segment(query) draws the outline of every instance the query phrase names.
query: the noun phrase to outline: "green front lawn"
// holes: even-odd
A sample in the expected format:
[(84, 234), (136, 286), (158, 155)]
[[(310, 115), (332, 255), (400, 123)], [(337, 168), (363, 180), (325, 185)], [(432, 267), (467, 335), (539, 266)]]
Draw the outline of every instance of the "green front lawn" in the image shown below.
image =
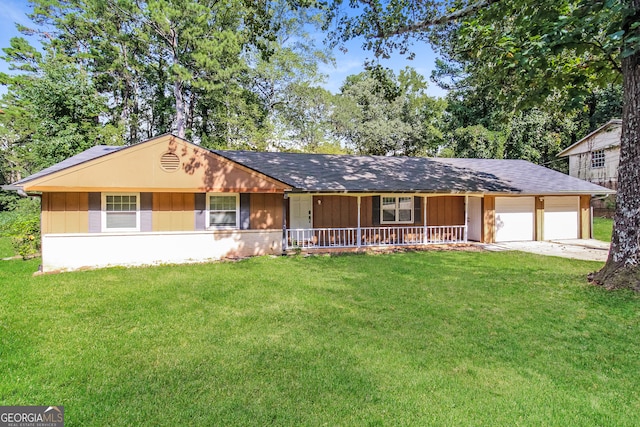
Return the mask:
[(5, 258), (11, 257), (15, 255), (15, 252), (10, 239), (9, 237), (4, 237), (0, 234), (0, 259)]
[(295, 425), (504, 425), (640, 425), (640, 297), (628, 292), (607, 292), (587, 284), (584, 276), (602, 264), (511, 252), (418, 252), (397, 254), (270, 258), (187, 266), (103, 270), (32, 277), (39, 261), (5, 261), (0, 273), (0, 405), (64, 405), (66, 426), (106, 425)]
[(613, 219), (607, 218), (593, 217), (593, 232), (594, 238), (603, 241), (610, 242), (612, 233), (613, 223)]

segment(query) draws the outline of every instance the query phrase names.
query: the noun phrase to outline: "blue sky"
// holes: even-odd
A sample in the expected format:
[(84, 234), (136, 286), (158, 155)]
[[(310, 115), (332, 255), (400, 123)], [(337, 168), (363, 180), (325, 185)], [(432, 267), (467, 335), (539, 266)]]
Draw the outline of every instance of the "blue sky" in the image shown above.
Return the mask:
[[(345, 44), (347, 52), (335, 51), (335, 66), (323, 66), (321, 71), (329, 77), (325, 87), (333, 93), (337, 92), (346, 77), (352, 74), (356, 74), (362, 71), (365, 60), (372, 55), (361, 48), (361, 41), (355, 40)], [(20, 35), (15, 28), (16, 22), (27, 26), (31, 24), (26, 14), (30, 12), (30, 8), (26, 0), (1, 0), (0, 11), (0, 47), (7, 47), (11, 38)], [(396, 73), (407, 66), (411, 66), (428, 80), (434, 65), (436, 55), (427, 44), (417, 44), (413, 47), (416, 54), (415, 60), (408, 60), (400, 55), (393, 55), (390, 59), (381, 61), (381, 65), (393, 69)], [(445, 92), (429, 81), (428, 93), (433, 96), (444, 96)], [(0, 72), (7, 72), (8, 68), (6, 63), (0, 59)], [(5, 92), (4, 88), (0, 87), (0, 94)]]

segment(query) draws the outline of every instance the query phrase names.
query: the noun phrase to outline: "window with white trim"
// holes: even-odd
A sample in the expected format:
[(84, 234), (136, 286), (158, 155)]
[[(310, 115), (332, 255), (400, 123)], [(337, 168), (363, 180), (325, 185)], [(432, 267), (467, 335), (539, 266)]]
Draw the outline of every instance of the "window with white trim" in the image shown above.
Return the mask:
[(413, 196), (381, 196), (381, 224), (405, 224), (414, 222), (413, 215)]
[(208, 228), (238, 228), (239, 218), (239, 198), (238, 194), (231, 193), (220, 193), (216, 194), (208, 194), (207, 198)]
[(140, 227), (140, 207), (139, 202), (140, 200), (139, 193), (103, 193), (102, 198), (102, 231), (139, 231)]
[(599, 150), (595, 151), (592, 151), (591, 156), (591, 168), (603, 168), (605, 165), (605, 151), (603, 150)]

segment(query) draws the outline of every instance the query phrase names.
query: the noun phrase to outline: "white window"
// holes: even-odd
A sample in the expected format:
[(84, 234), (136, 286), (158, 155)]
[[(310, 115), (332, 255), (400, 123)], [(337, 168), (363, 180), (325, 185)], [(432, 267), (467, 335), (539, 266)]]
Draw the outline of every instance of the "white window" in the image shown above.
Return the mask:
[(208, 222), (208, 228), (238, 228), (239, 218), (239, 198), (238, 194), (220, 193), (222, 194), (208, 194), (207, 200)]
[(102, 231), (139, 231), (140, 227), (140, 218), (139, 193), (103, 193), (102, 198)]
[(603, 168), (605, 165), (605, 151), (603, 150), (592, 151), (591, 162), (591, 167), (594, 168)]
[(381, 224), (389, 224), (412, 223), (414, 222), (413, 217), (413, 196), (381, 196)]

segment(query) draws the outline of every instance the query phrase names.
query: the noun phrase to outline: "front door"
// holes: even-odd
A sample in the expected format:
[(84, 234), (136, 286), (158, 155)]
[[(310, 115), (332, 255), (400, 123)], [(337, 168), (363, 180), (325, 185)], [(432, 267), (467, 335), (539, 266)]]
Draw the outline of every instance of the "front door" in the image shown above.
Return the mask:
[(311, 195), (290, 195), (290, 229), (308, 229), (312, 228), (312, 205), (313, 201)]
[(294, 245), (299, 244), (303, 241), (309, 241), (313, 235), (313, 230), (308, 230), (313, 227), (312, 215), (313, 199), (311, 195), (290, 195), (290, 229), (295, 230), (305, 230), (303, 231), (292, 231), (291, 237)]
[(482, 201), (480, 197), (468, 197), (467, 222), (467, 236), (468, 240), (475, 241), (481, 241), (482, 213), (481, 205), (481, 201)]

